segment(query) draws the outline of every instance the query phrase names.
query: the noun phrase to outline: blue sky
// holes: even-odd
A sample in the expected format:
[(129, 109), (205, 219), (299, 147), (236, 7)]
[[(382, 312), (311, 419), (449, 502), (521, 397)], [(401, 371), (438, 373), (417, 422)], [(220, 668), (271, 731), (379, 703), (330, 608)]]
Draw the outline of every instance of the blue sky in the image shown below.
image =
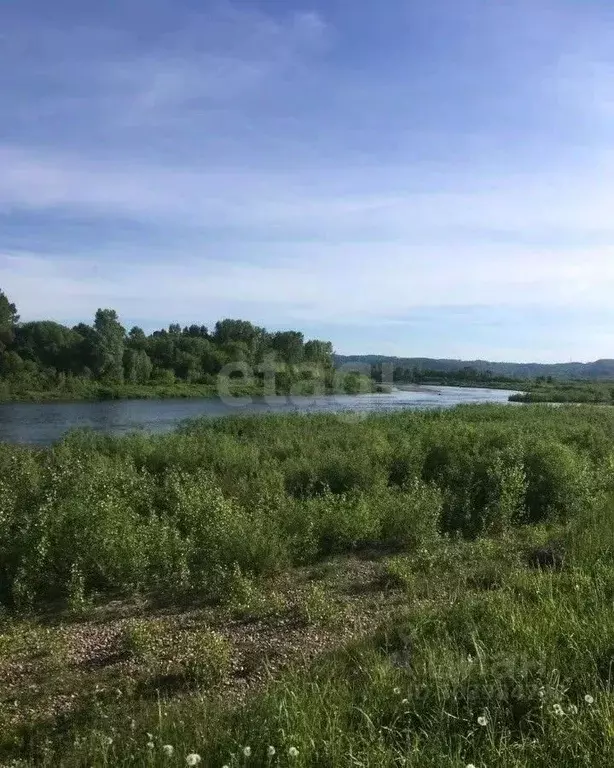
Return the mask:
[(71, 324), (90, 319), (98, 306), (116, 307), (127, 327), (137, 322), (150, 330), (175, 321), (211, 323), (222, 316), (242, 317), (272, 328), (300, 328), (308, 335), (332, 339), (338, 352), (545, 361), (614, 357), (614, 6), (607, 0), (385, 0), (276, 0), (108, 0), (104, 4), (74, 0), (1, 0), (0, 5), (0, 286), (18, 305), (23, 319), (51, 318)]

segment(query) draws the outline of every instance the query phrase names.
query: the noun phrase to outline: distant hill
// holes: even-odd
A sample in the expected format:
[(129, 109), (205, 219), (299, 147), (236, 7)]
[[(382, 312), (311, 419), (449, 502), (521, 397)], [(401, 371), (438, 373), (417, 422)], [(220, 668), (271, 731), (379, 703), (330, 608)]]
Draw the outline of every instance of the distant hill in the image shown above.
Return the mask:
[(420, 371), (425, 370), (446, 373), (469, 367), (481, 372), (491, 371), (494, 376), (505, 376), (526, 379), (542, 376), (551, 376), (558, 379), (614, 379), (614, 359), (601, 359), (594, 362), (584, 363), (576, 362), (549, 364), (497, 362), (481, 360), (466, 360), (419, 358), (407, 358), (377, 355), (365, 355), (351, 356), (335, 355), (335, 365), (352, 364), (390, 364), (404, 368), (414, 368)]

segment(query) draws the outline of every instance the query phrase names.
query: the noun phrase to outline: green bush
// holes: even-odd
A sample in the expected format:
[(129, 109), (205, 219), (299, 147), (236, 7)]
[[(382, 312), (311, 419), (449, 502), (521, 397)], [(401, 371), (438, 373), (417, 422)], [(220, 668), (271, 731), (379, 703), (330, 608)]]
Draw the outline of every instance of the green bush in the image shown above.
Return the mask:
[(83, 430), (72, 433), (48, 450), (0, 445), (0, 603), (7, 608), (26, 608), (42, 601), (57, 600), (85, 606), (92, 597), (111, 594), (194, 595), (216, 599), (234, 565), (248, 578), (277, 571), (291, 564), (310, 563), (327, 554), (379, 543), (412, 549), (430, 545), (437, 533), (474, 539), (484, 535), (504, 536), (511, 526), (573, 520), (598, 507), (614, 489), (614, 411), (589, 407), (575, 408), (468, 406), (445, 412), (403, 412), (352, 420), (332, 414), (238, 417), (190, 422), (172, 434), (118, 438)]

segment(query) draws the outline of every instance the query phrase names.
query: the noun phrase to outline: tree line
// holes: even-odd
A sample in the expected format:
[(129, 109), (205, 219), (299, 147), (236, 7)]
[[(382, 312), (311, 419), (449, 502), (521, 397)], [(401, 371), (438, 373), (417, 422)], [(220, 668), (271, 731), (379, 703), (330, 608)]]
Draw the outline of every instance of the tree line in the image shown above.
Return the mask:
[(395, 365), (388, 363), (379, 362), (371, 364), (371, 378), (377, 382), (422, 384), (427, 383), (439, 383), (444, 384), (449, 383), (476, 384), (480, 385), (498, 383), (517, 384), (520, 380), (516, 377), (493, 373), (491, 369), (481, 370), (472, 366), (464, 366), (457, 369), (445, 370), (431, 369), (417, 366)]
[(305, 340), (301, 332), (294, 330), (272, 332), (244, 320), (228, 319), (219, 320), (211, 330), (203, 325), (184, 326), (173, 324), (149, 334), (137, 326), (127, 330), (121, 323), (116, 311), (112, 309), (97, 309), (92, 325), (84, 323), (69, 327), (50, 320), (20, 322), (17, 307), (0, 290), (0, 379), (13, 385), (39, 390), (61, 387), (71, 380), (92, 381), (112, 385), (172, 384), (179, 381), (194, 384), (214, 384), (216, 375), (230, 364), (243, 364), (255, 369), (265, 361), (273, 362), (280, 375), (291, 379), (299, 374), (299, 365), (308, 364), (325, 371), (333, 367), (333, 350), (331, 341)]

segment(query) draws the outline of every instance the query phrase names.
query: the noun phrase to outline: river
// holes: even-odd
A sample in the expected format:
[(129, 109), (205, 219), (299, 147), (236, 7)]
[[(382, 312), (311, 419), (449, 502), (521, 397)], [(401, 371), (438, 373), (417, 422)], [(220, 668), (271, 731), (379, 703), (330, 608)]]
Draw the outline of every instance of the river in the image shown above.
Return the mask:
[(218, 417), (232, 414), (302, 412), (349, 412), (358, 413), (381, 412), (409, 409), (449, 408), (460, 404), (477, 403), (506, 403), (512, 391), (477, 388), (425, 387), (410, 391), (398, 390), (385, 394), (339, 395), (304, 397), (248, 398), (248, 402), (228, 403), (217, 398), (107, 401), (62, 403), (18, 403), (0, 404), (0, 442), (49, 445), (73, 428), (88, 428), (116, 435), (139, 431), (154, 433), (170, 431), (184, 420), (205, 416)]

